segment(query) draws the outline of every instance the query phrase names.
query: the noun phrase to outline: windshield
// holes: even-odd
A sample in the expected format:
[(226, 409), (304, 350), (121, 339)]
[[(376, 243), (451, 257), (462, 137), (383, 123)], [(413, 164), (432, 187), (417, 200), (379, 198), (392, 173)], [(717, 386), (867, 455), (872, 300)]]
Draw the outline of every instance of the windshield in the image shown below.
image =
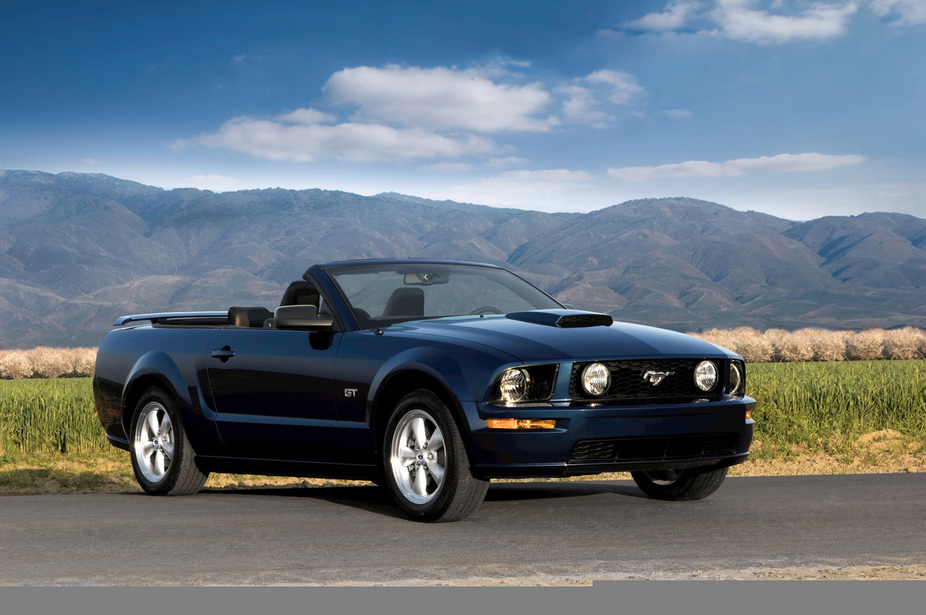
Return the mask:
[(469, 315), (505, 314), (511, 312), (563, 308), (560, 304), (538, 289), (507, 270), (469, 265), (422, 263), (400, 264), (369, 264), (337, 266), (326, 269), (327, 273), (338, 286), (361, 327), (368, 328), (412, 320)]

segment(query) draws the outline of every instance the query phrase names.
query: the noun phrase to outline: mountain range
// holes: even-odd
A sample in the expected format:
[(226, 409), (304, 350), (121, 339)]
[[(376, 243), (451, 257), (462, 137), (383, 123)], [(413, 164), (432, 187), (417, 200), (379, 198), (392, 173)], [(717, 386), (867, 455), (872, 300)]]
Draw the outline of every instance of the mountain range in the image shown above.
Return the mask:
[(367, 196), (335, 191), (268, 189), (218, 193), (194, 189), (166, 190), (104, 175), (0, 170), (0, 347), (96, 346), (118, 315), (164, 310), (225, 309), (232, 305), (276, 306), (286, 285), (314, 263), (354, 258), (421, 257), (489, 262), (508, 267), (559, 299), (580, 308), (611, 313), (617, 319), (691, 332), (717, 327), (864, 329), (926, 325), (926, 219), (892, 212), (830, 217), (798, 222), (688, 198), (638, 199), (589, 213), (546, 213), (431, 200), (391, 193)]

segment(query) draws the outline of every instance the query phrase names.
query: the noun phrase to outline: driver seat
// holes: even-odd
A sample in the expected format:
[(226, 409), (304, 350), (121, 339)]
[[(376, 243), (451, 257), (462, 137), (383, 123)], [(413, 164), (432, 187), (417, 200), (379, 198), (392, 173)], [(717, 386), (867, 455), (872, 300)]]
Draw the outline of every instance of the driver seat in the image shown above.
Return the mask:
[(395, 289), (387, 302), (382, 315), (384, 317), (396, 317), (405, 316), (420, 317), (424, 316), (424, 291), (420, 288), (403, 288)]

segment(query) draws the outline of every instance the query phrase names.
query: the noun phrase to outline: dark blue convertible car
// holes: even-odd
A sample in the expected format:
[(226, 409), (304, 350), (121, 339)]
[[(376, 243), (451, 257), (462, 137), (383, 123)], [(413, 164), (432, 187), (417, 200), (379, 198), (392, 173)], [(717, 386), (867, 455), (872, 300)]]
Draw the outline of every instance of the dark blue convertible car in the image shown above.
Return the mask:
[(482, 502), (491, 478), (557, 477), (629, 470), (640, 489), (656, 499), (701, 499), (718, 489), (730, 466), (746, 461), (752, 438), (754, 400), (745, 396), (745, 366), (741, 356), (690, 336), (650, 327), (612, 322), (610, 315), (569, 309), (513, 273), (495, 266), (441, 261), (346, 261), (313, 266), (287, 289), (278, 308), (235, 307), (219, 312), (141, 314), (119, 318), (100, 346), (93, 385), (97, 412), (111, 444), (129, 451), (137, 480), (147, 493), (167, 495), (198, 492), (211, 472), (365, 479), (389, 488), (399, 508), (413, 519), (445, 522), (466, 517)]

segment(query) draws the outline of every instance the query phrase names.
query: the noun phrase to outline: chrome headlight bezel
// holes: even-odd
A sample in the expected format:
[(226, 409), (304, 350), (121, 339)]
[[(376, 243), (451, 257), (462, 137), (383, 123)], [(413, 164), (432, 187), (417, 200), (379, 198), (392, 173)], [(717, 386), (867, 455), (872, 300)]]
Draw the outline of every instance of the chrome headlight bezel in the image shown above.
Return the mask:
[(730, 367), (729, 390), (730, 395), (737, 396), (745, 396), (745, 391), (746, 376), (745, 369), (745, 364), (743, 361), (735, 360), (730, 360)]

